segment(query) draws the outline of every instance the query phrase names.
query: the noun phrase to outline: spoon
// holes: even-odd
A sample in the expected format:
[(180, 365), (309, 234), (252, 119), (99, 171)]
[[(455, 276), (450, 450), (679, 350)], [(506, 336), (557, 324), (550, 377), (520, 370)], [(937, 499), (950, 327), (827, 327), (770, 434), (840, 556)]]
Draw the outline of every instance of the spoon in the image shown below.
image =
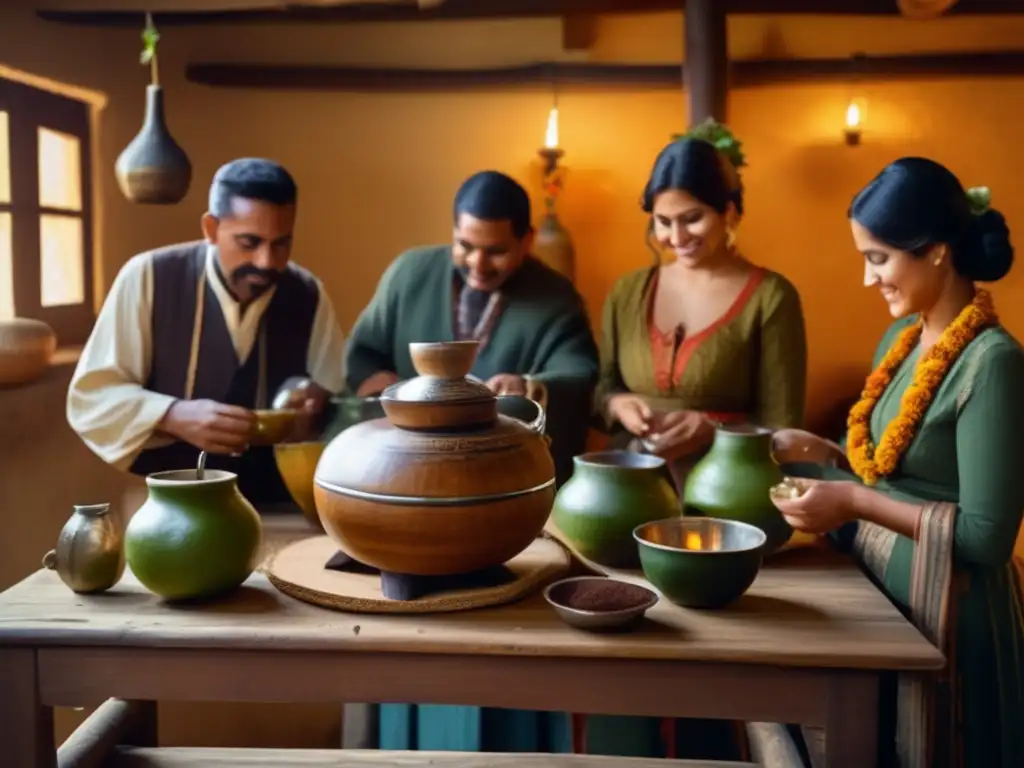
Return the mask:
[(205, 451), (201, 451), (198, 458), (196, 474), (197, 480), (203, 480), (205, 473), (205, 466), (207, 457), (207, 453)]

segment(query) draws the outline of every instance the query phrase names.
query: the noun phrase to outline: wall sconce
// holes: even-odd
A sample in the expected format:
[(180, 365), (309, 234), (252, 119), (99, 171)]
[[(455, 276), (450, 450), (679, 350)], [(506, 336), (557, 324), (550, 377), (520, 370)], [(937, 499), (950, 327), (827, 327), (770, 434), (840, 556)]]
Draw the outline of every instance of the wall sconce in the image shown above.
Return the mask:
[(862, 104), (855, 99), (850, 101), (847, 107), (845, 116), (844, 133), (845, 141), (848, 146), (855, 146), (859, 145), (861, 138), (863, 118), (863, 109)]
[(573, 280), (575, 275), (574, 249), (570, 235), (560, 222), (555, 211), (556, 200), (563, 187), (564, 167), (558, 165), (565, 153), (559, 146), (559, 111), (556, 101), (549, 114), (545, 133), (544, 146), (537, 151), (543, 161), (542, 174), (542, 185), (545, 203), (545, 215), (537, 230), (533, 250), (535, 255), (550, 267)]

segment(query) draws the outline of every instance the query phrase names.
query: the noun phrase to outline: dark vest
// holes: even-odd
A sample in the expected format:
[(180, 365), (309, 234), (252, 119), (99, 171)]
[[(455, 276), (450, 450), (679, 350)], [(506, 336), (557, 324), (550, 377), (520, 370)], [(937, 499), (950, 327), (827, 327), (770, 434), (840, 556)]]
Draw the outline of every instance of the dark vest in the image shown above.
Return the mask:
[[(203, 242), (168, 247), (153, 252), (152, 365), (146, 389), (179, 398), (184, 398), (195, 316), (198, 281), (206, 269), (207, 245)], [(284, 381), (291, 376), (308, 376), (307, 365), (309, 343), (320, 294), (314, 277), (299, 266), (288, 265), (262, 318), (260, 326), (266, 337), (265, 396), (269, 401)], [(200, 343), (192, 399), (208, 399), (252, 409), (269, 407), (269, 402), (257, 403), (260, 346), (258, 339), (244, 365), (239, 361), (211, 281), (207, 278)], [(208, 456), (207, 467), (237, 472), (241, 491), (253, 504), (288, 501), (290, 497), (277, 470), (272, 447), (250, 448), (242, 457)], [(180, 441), (167, 446), (143, 451), (131, 465), (131, 472), (141, 475), (196, 466), (199, 449)]]

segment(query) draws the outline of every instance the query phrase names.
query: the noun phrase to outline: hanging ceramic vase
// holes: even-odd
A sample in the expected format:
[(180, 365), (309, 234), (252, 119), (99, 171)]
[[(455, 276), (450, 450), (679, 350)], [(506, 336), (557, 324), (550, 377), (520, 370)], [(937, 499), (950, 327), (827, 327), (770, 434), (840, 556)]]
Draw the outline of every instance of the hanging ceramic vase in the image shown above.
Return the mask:
[(187, 155), (170, 134), (165, 119), (162, 86), (150, 84), (147, 88), (146, 111), (142, 129), (120, 155), (116, 163), (115, 170), (119, 185), (127, 200), (137, 204), (175, 204), (182, 200), (190, 187), (192, 168)]
[(745, 522), (761, 528), (767, 536), (765, 554), (771, 553), (788, 541), (792, 534), (792, 530), (770, 499), (770, 489), (783, 480), (783, 473), (771, 455), (772, 431), (761, 427), (736, 425), (717, 428), (711, 449), (694, 467), (687, 477), (683, 494), (684, 515), (701, 516)]
[(537, 231), (533, 249), (534, 255), (550, 267), (564, 275), (570, 280), (574, 280), (575, 272), (574, 247), (569, 233), (561, 224), (555, 213), (551, 211), (546, 214)]

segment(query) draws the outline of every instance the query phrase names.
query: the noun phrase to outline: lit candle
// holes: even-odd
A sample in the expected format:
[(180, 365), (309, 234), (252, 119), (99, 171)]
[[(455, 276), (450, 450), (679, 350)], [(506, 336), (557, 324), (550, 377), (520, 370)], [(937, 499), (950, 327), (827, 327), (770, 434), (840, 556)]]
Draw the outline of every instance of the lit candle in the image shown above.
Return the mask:
[(545, 139), (545, 148), (550, 149), (557, 149), (559, 144), (558, 107), (553, 107), (550, 112), (547, 124)]
[(690, 531), (686, 533), (685, 539), (684, 548), (688, 550), (702, 550), (703, 548), (702, 535), (698, 532)]
[(860, 108), (856, 101), (851, 101), (846, 110), (846, 128), (847, 132), (856, 133), (860, 130), (862, 116)]

